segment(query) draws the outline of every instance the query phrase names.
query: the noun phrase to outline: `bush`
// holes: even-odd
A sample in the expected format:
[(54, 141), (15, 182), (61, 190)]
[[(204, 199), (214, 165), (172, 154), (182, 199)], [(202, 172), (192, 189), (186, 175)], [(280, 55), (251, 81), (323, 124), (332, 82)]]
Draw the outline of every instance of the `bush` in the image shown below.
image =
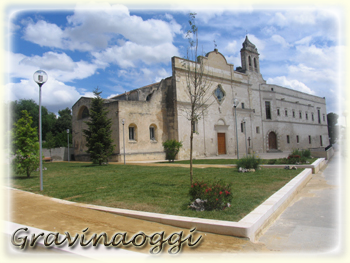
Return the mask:
[(257, 157), (253, 154), (254, 155), (249, 155), (238, 160), (237, 163), (237, 169), (239, 169), (241, 167), (245, 169), (258, 169), (259, 166), (261, 162), (261, 159)]
[(197, 181), (192, 184), (189, 192), (190, 196), (191, 202), (195, 202), (197, 198), (203, 201), (204, 210), (210, 211), (213, 210), (222, 210), (229, 206), (230, 201), (231, 203), (232, 197), (231, 184), (226, 184), (221, 180), (217, 181), (210, 183), (206, 183), (203, 181)]
[(168, 162), (174, 162), (176, 156), (182, 146), (182, 142), (178, 142), (178, 141), (174, 139), (175, 140), (167, 140), (167, 141), (163, 143), (163, 145), (166, 155), (166, 159), (170, 161)]
[(308, 149), (301, 150), (297, 149), (294, 149), (290, 155), (288, 156), (287, 161), (288, 164), (305, 163), (306, 163), (307, 159), (311, 157), (311, 151)]

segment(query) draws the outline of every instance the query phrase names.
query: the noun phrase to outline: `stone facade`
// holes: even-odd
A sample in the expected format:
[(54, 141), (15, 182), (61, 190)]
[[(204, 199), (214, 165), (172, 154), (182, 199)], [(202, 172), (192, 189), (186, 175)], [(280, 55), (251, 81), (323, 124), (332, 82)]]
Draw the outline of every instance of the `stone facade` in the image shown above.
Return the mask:
[[(241, 50), (241, 56), (242, 66), (234, 70), (234, 66), (228, 63), (223, 55), (216, 49), (201, 58), (205, 67), (204, 75), (211, 85), (207, 94), (208, 98), (208, 106), (196, 124), (196, 133), (194, 133), (194, 158), (224, 154), (237, 154), (236, 131), (236, 118), (237, 122), (238, 148), (240, 156), (253, 152), (258, 153), (273, 151), (289, 151), (297, 148), (302, 149), (328, 146), (328, 135), (325, 98), (315, 96), (275, 85), (267, 84), (260, 73), (259, 55), (256, 47), (246, 37)], [(125, 152), (126, 160), (140, 160), (165, 159), (165, 154), (161, 143), (171, 138), (184, 142), (177, 159), (188, 159), (190, 151), (190, 123), (186, 116), (186, 111), (190, 106), (190, 99), (186, 90), (187, 78), (186, 63), (195, 63), (176, 57), (172, 57), (172, 76), (154, 84), (105, 100), (105, 104), (109, 111), (109, 116), (112, 120), (112, 137), (116, 146), (110, 161), (123, 161), (124, 155), (124, 148), (123, 137), (125, 138)], [(75, 159), (89, 161), (86, 152), (85, 139), (82, 132), (85, 128), (91, 99), (82, 97), (73, 105), (73, 138)], [(238, 103), (235, 108), (233, 102), (235, 98)]]

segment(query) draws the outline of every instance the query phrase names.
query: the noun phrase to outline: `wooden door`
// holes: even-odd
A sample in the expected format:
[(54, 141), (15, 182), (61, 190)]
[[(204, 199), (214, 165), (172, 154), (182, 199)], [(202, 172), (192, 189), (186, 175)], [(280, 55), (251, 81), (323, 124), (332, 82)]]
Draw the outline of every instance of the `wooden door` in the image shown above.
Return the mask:
[(275, 133), (274, 132), (270, 132), (269, 135), (269, 149), (277, 149), (277, 137)]
[(226, 146), (225, 137), (225, 133), (219, 133), (217, 134), (218, 138), (218, 153), (219, 155), (226, 154)]

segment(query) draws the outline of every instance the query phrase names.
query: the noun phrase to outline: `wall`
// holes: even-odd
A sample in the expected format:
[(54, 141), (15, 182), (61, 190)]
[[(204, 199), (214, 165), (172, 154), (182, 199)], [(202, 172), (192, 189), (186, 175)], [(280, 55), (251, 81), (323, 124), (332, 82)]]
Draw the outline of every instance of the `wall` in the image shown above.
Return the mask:
[[(53, 161), (68, 161), (68, 148), (66, 147), (62, 147), (58, 148), (52, 148), (50, 153), (50, 149), (42, 149), (42, 154), (43, 152), (44, 157), (51, 157)], [(70, 147), (69, 150), (70, 159), (71, 161), (74, 157), (74, 148)]]

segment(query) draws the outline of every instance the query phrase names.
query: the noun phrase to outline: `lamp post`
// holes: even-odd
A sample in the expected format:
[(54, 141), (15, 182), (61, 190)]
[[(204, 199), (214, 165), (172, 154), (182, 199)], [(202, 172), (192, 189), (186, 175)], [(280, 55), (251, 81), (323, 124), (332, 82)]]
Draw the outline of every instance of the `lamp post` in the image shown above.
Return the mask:
[(237, 124), (237, 120), (236, 107), (237, 107), (239, 103), (237, 99), (236, 98), (233, 100), (233, 104), (235, 111), (235, 116), (236, 132), (236, 139), (237, 155), (237, 159), (239, 159), (239, 154), (238, 139), (238, 133)]
[(69, 129), (67, 129), (67, 140), (68, 154), (68, 163), (70, 159), (69, 156)]
[(245, 139), (246, 153), (246, 157), (248, 154), (247, 145), (246, 130), (246, 119), (244, 116), (243, 120), (244, 128)]
[(123, 131), (123, 141), (124, 155), (124, 166), (125, 164), (125, 140), (124, 129), (125, 119), (122, 119)]
[(43, 84), (47, 81), (48, 77), (48, 76), (45, 71), (41, 70), (39, 70), (35, 72), (33, 76), (35, 82), (38, 84), (39, 88), (39, 137), (40, 153), (39, 157), (40, 163), (40, 168), (39, 166), (40, 172), (40, 191), (43, 191), (43, 183), (42, 164), (42, 132), (41, 113), (41, 88)]

